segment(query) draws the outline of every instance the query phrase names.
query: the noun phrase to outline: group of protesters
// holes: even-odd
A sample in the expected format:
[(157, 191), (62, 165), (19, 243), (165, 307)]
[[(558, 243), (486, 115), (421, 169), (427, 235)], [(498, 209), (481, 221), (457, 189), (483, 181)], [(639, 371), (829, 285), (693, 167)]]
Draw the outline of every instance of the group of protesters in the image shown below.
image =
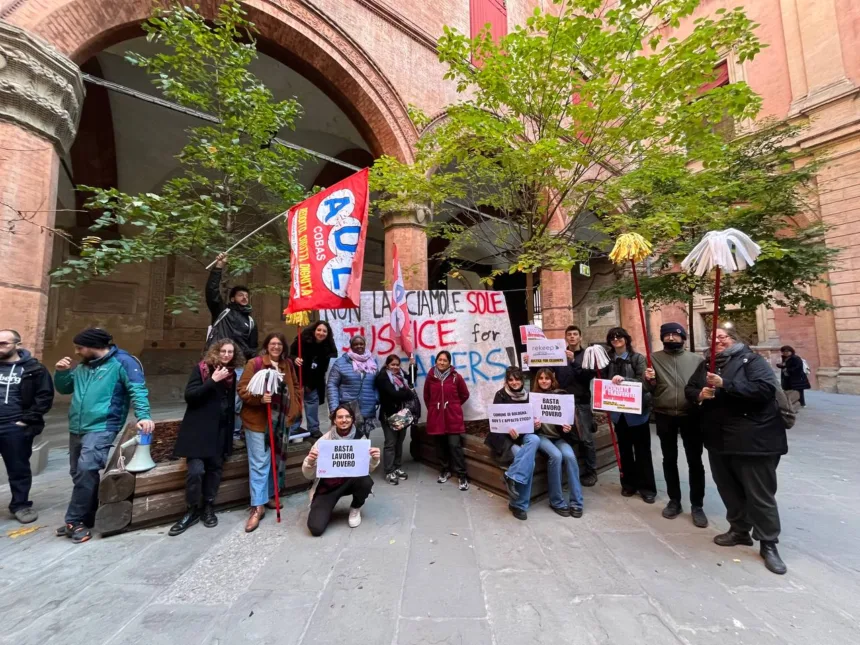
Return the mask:
[[(367, 439), (379, 421), (384, 435), (384, 449), (370, 448), (370, 472), (382, 462), (385, 482), (395, 486), (408, 479), (401, 456), (406, 432), (426, 408), (426, 432), (436, 443), (440, 485), (455, 475), (461, 492), (470, 489), (462, 438), (466, 430), (463, 406), (471, 395), (466, 381), (457, 371), (447, 350), (437, 353), (420, 396), (416, 390), (414, 364), (392, 353), (380, 367), (361, 334), (351, 337), (348, 350), (339, 356), (330, 325), (322, 320), (307, 327), (289, 348), (283, 333), (269, 333), (260, 348), (247, 286), (233, 286), (225, 303), (221, 295), (221, 274), (227, 258), (221, 255), (205, 288), (212, 321), (203, 358), (191, 370), (185, 391), (186, 408), (172, 456), (187, 459), (186, 512), (168, 531), (174, 537), (201, 521), (207, 528), (218, 524), (215, 506), (224, 460), (238, 447), (248, 451), (250, 506), (245, 532), (255, 531), (285, 485), (287, 446), (304, 418), (311, 439)], [(664, 476), (669, 499), (661, 515), (675, 519), (684, 512), (677, 460), (680, 434), (689, 471), (691, 521), (701, 529), (709, 525), (703, 508), (705, 491), (704, 447), (708, 449), (711, 472), (727, 511), (730, 530), (713, 538), (721, 546), (750, 545), (757, 539), (767, 568), (777, 574), (787, 571), (776, 549), (780, 528), (776, 499), (777, 465), (787, 450), (785, 411), (779, 400), (783, 389), (808, 389), (797, 375), (799, 360), (792, 348), (783, 348), (782, 388), (768, 362), (740, 340), (734, 328), (718, 328), (714, 371), (702, 356), (685, 350), (686, 331), (681, 324), (667, 323), (660, 330), (663, 349), (653, 354), (651, 365), (633, 346), (630, 334), (622, 328), (611, 329), (606, 337), (610, 361), (599, 376), (617, 383), (636, 381), (644, 387), (641, 413), (610, 413), (618, 447), (621, 494), (653, 505), (657, 496), (649, 425), (653, 413), (662, 450)], [(12, 513), (23, 524), (38, 519), (30, 499), (30, 451), (56, 393), (72, 395), (69, 418), (72, 495), (59, 535), (80, 543), (91, 540), (98, 502), (99, 474), (132, 406), (142, 434), (154, 430), (141, 363), (114, 344), (109, 332), (92, 327), (74, 337), (77, 367), (68, 356), (57, 363), (54, 377), (23, 348), (17, 331), (0, 331), (0, 385), (5, 385), (0, 413), (0, 447), (9, 475)], [(582, 330), (572, 325), (565, 331), (567, 365), (530, 372), (530, 387), (520, 367), (508, 367), (494, 404), (528, 403), (530, 393), (574, 395), (576, 409), (572, 423), (556, 425), (534, 421), (534, 433), (488, 433), (485, 442), (501, 467), (510, 513), (519, 520), (527, 520), (537, 453), (546, 455), (550, 508), (561, 517), (581, 518), (584, 512), (583, 488), (597, 484), (596, 428), (589, 389), (598, 372), (583, 366)], [(300, 470), (313, 483), (307, 525), (314, 537), (325, 532), (339, 498), (351, 497), (348, 524), (355, 529), (361, 522), (361, 510), (374, 485), (372, 477), (317, 478), (318, 446), (313, 445)], [(255, 374), (273, 367), (282, 375), (278, 388), (260, 395), (248, 388)], [(327, 405), (332, 427), (323, 436), (319, 416), (322, 404)]]

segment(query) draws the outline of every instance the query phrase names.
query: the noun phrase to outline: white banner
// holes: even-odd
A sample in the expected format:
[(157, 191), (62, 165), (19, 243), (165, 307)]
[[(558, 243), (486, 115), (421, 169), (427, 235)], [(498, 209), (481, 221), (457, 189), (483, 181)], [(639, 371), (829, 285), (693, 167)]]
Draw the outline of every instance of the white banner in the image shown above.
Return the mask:
[(529, 397), (529, 401), (532, 405), (534, 418), (543, 423), (559, 425), (574, 425), (574, 415), (575, 405), (574, 396), (569, 394), (548, 394), (530, 393)]
[[(485, 401), (492, 401), (495, 392), (502, 387), (505, 369), (516, 362), (515, 344), (504, 296), (501, 292), (485, 291), (441, 291), (406, 291), (406, 301), (411, 320), (418, 380), (416, 390), (423, 401), (423, 387), (426, 374), (434, 367), (436, 354), (441, 350), (450, 351), (455, 369), (464, 379), (470, 392), (470, 398), (464, 406), (465, 420), (488, 419)], [(367, 338), (368, 348), (377, 358), (381, 370), (386, 356), (393, 353), (403, 357), (404, 353), (394, 339), (390, 323), (390, 295), (387, 291), (362, 292), (360, 309), (320, 310), (320, 318), (328, 321), (333, 330), (336, 345), (341, 352), (347, 351), (350, 337), (360, 333)], [(426, 419), (426, 406), (422, 404), (422, 419)]]
[(532, 409), (529, 403), (521, 404), (493, 404), (487, 405), (488, 409), (490, 429), (491, 433), (502, 433), (507, 434), (511, 429), (515, 430), (518, 434), (523, 434), (534, 433), (534, 418), (532, 414)]
[(592, 403), (593, 409), (614, 412), (642, 414), (642, 382), (624, 381), (618, 385), (613, 384), (611, 380), (599, 379), (594, 379), (592, 391)]
[(369, 452), (371, 445), (370, 440), (320, 440), (315, 444), (318, 448), (317, 469), (317, 477), (322, 478), (349, 477), (361, 477), (369, 474), (370, 458)]
[(528, 362), (530, 369), (536, 369), (541, 367), (560, 366), (564, 366), (568, 364), (566, 353), (567, 345), (565, 339), (530, 339), (527, 343)]

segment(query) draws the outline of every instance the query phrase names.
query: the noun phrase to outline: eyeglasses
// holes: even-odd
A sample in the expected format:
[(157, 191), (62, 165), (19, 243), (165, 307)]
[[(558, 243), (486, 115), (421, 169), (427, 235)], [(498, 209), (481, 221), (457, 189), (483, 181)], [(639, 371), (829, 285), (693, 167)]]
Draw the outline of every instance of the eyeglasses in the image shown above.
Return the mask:
[(19, 344), (18, 342), (0, 342), (0, 347), (4, 347), (15, 346)]
[(726, 340), (730, 338), (730, 336), (726, 335), (716, 335), (716, 337), (714, 337), (718, 340)]

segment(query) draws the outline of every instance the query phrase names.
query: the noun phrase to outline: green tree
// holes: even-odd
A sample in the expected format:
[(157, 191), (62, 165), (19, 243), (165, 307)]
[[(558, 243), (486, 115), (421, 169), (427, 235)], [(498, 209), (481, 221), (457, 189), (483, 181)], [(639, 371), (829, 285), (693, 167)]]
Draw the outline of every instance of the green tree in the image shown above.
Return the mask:
[[(743, 231), (762, 247), (762, 253), (753, 267), (733, 274), (722, 274), (720, 311), (735, 307), (752, 311), (761, 304), (770, 307), (787, 307), (792, 314), (814, 314), (829, 307), (828, 303), (812, 294), (809, 288), (826, 283), (823, 277), (832, 266), (839, 251), (824, 245), (825, 226), (817, 219), (807, 217), (815, 211), (810, 203), (815, 183), (815, 175), (824, 159), (802, 159), (800, 153), (792, 150), (791, 142), (802, 131), (799, 127), (770, 122), (749, 135), (726, 144), (703, 166), (690, 164), (683, 154), (648, 160), (636, 173), (624, 177), (613, 185), (609, 206), (619, 203), (631, 205), (622, 211), (603, 212), (603, 229), (611, 234), (632, 231), (640, 232), (654, 242), (653, 266), (658, 275), (639, 277), (644, 300), (653, 308), (672, 303), (684, 303), (688, 310), (692, 334), (692, 301), (694, 294), (713, 296), (714, 276), (695, 277), (678, 270), (679, 263), (708, 231), (735, 228)], [(603, 294), (631, 299), (635, 293), (631, 277), (621, 279)]]
[[(197, 9), (179, 5), (158, 9), (143, 26), (148, 41), (162, 45), (166, 51), (149, 57), (129, 52), (127, 61), (146, 70), (166, 98), (215, 118), (214, 122), (187, 129), (187, 142), (178, 156), (182, 174), (166, 182), (158, 193), (130, 195), (116, 189), (80, 188), (93, 193), (85, 207), (101, 214), (90, 230), (94, 233), (84, 239), (79, 257), (73, 257), (53, 273), (56, 284), (76, 284), (111, 272), (118, 264), (137, 263), (167, 256), (181, 256), (206, 265), (220, 252), (268, 219), (305, 197), (305, 189), (295, 178), (305, 154), (272, 143), (279, 131), (293, 128), (301, 110), (297, 100), (275, 101), (270, 90), (249, 70), (257, 55), (253, 26), (236, 0), (230, 0), (220, 5), (215, 21), (207, 22)], [(269, 265), (287, 272), (288, 256), (273, 230), (254, 237), (231, 254), (230, 269), (234, 276), (247, 273), (256, 265)], [(194, 308), (199, 294), (191, 292), (173, 296), (174, 314), (184, 306)], [(104, 229), (122, 230), (117, 239), (101, 239)]]
[[(434, 217), (427, 234), (448, 241), (439, 257), (463, 268), (486, 259), (497, 265), (487, 282), (503, 270), (526, 273), (528, 285), (540, 269), (568, 270), (589, 253), (583, 234), (597, 205), (606, 208), (617, 193), (610, 188), (621, 176), (679, 149), (690, 157), (706, 160), (719, 153), (724, 141), (710, 126), (728, 115), (737, 120), (754, 117), (761, 102), (745, 83), (731, 84), (702, 94), (699, 89), (714, 78), (714, 70), (724, 52), (732, 50), (742, 62), (754, 56), (762, 47), (742, 9), (716, 11), (713, 17), (697, 19), (686, 39), (664, 38), (656, 28), (665, 23), (676, 27), (697, 8), (699, 0), (619, 0), (607, 8), (603, 0), (553, 0), (554, 7), (545, 12), (537, 9), (526, 23), (494, 43), (488, 28), (473, 40), (447, 27), (438, 44), (439, 58), (462, 98), (447, 108), (447, 118), (424, 129), (412, 165), (384, 156), (373, 166), (372, 187), (384, 192), (376, 204), (383, 210), (402, 211), (422, 204)], [(419, 129), (427, 125), (425, 116), (414, 115)]]

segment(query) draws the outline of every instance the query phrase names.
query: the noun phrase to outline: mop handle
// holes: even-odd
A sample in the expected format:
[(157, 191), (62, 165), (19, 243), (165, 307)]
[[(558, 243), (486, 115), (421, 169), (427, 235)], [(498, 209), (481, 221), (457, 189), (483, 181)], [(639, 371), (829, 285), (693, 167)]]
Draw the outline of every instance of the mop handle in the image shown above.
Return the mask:
[[(610, 432), (611, 441), (612, 441), (620, 477), (623, 477), (623, 472), (621, 464), (620, 455), (613, 424), (611, 418), (611, 413), (605, 412)], [(598, 378), (601, 378), (600, 368), (596, 370)]]
[(712, 321), (712, 333), (709, 371), (714, 374), (715, 370), (715, 361), (716, 351), (715, 347), (716, 341), (716, 335), (718, 323), (718, 313), (720, 294), (721, 270), (720, 266), (716, 266), (714, 300), (714, 307)]
[(272, 473), (274, 489), (277, 521), (279, 524), (281, 521), (280, 505), (279, 496), (279, 486), (277, 468), (275, 453), (275, 447), (273, 426), (272, 419), (272, 413), (271, 402), (267, 406), (267, 412), (270, 442), (270, 449), (272, 465)]
[(635, 260), (631, 260), (632, 269), (636, 293), (638, 309), (643, 333), (646, 356), (648, 369), (652, 367), (650, 341), (647, 330), (645, 318), (644, 308), (642, 300)]

